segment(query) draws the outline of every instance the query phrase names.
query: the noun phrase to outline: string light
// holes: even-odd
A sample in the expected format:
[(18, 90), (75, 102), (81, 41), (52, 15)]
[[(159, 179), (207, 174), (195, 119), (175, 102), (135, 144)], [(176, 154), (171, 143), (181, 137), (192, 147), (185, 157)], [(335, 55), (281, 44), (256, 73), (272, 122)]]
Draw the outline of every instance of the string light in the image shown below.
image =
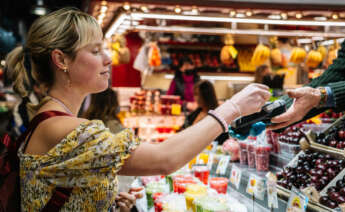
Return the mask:
[(229, 13), (230, 17), (235, 17), (236, 13), (236, 12), (237, 11), (234, 10), (230, 11), (230, 15)]
[(147, 13), (149, 11), (147, 7), (145, 6), (141, 6), (141, 10), (145, 13)]
[(193, 6), (192, 10), (192, 14), (193, 14), (197, 15), (199, 12), (198, 8), (195, 6)]
[(332, 13), (332, 19), (337, 20), (339, 18), (338, 14), (334, 13), (333, 15)]
[(124, 9), (126, 10), (130, 10), (131, 7), (130, 7), (129, 3), (126, 2), (123, 6)]
[(245, 15), (246, 13), (246, 17), (247, 15), (248, 17), (252, 16), (252, 11), (246, 11)]
[(285, 12), (281, 13), (281, 18), (285, 20), (289, 18), (288, 17), (287, 13), (283, 13)]
[(174, 10), (176, 14), (177, 13), (178, 14), (182, 12), (182, 9), (178, 6), (176, 6)]

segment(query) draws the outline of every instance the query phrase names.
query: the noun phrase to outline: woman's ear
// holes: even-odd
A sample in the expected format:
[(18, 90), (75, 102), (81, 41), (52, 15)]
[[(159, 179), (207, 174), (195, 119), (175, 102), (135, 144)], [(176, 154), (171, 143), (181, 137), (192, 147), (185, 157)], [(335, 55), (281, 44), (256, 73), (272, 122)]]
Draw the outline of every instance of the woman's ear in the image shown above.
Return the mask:
[(67, 66), (67, 60), (66, 56), (62, 51), (58, 49), (54, 49), (51, 53), (51, 58), (53, 63), (58, 69), (65, 70)]

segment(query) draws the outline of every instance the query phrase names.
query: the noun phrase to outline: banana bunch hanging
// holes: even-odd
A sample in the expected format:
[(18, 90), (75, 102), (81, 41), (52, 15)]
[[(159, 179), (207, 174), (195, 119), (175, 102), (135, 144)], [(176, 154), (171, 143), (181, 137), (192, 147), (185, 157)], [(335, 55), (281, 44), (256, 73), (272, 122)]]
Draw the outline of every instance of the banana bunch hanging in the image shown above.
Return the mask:
[(112, 65), (116, 66), (121, 64), (125, 64), (129, 63), (130, 59), (130, 52), (126, 45), (127, 45), (127, 43), (125, 38), (123, 35), (115, 34), (114, 34), (111, 39), (110, 47), (111, 53)]
[(225, 45), (222, 49), (220, 55), (220, 59), (223, 64), (228, 64), (226, 65), (232, 64), (234, 59), (236, 59), (238, 52), (233, 45), (234, 45), (234, 41), (233, 38), (231, 34), (227, 34), (225, 37), (224, 41)]
[(304, 62), (305, 59), (307, 54), (305, 50), (302, 48), (298, 47), (294, 47), (292, 50), (290, 57), (289, 62), (291, 62), (298, 65), (299, 64), (303, 62)]
[(334, 43), (333, 45), (329, 47), (326, 63), (326, 65), (330, 65), (333, 64), (333, 60), (337, 58), (337, 54), (340, 47), (338, 42), (335, 40), (334, 39)]
[(322, 57), (321, 53), (315, 50), (312, 50), (308, 53), (306, 61), (306, 65), (311, 68), (315, 68), (319, 66), (318, 65), (322, 62)]
[(259, 66), (265, 63), (270, 57), (270, 49), (266, 46), (262, 44), (260, 44), (255, 48), (253, 56), (251, 60), (252, 64), (256, 66)]
[(256, 68), (251, 62), (251, 60), (253, 53), (254, 49), (253, 48), (249, 49), (250, 48), (246, 48), (244, 49), (240, 49), (238, 54), (238, 58), (237, 61), (241, 72), (242, 71), (248, 72), (249, 71), (253, 72), (257, 69)]
[(321, 53), (322, 58), (322, 62), (326, 57), (327, 53), (327, 49), (322, 45), (320, 45), (317, 50), (317, 51)]

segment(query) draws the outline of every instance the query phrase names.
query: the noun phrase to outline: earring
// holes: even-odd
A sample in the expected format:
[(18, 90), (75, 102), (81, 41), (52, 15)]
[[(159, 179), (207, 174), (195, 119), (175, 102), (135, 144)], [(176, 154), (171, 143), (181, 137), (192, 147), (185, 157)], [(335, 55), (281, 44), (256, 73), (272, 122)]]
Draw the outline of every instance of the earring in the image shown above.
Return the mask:
[(64, 68), (63, 72), (64, 70), (64, 73), (67, 73), (67, 68)]

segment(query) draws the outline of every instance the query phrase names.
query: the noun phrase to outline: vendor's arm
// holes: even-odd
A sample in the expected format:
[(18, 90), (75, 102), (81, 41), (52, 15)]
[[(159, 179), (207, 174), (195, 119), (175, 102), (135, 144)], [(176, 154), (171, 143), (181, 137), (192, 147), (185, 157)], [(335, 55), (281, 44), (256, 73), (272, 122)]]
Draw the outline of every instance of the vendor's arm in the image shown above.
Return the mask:
[[(319, 77), (315, 79), (310, 83), (305, 86), (308, 87), (314, 88), (321, 87), (328, 87), (328, 95), (330, 91), (333, 98), (333, 105), (328, 105), (328, 107), (323, 107), (319, 108), (311, 107), (314, 102), (304, 102), (304, 108), (303, 110), (304, 116), (298, 120), (295, 119), (298, 118), (294, 116), (294, 122), (290, 121), (288, 123), (274, 127), (274, 129), (277, 129), (288, 126), (296, 122), (308, 119), (330, 108), (334, 108), (336, 112), (337, 111), (343, 111), (345, 108), (345, 40), (342, 44), (342, 48), (338, 52), (338, 58), (334, 60), (333, 64)], [(294, 99), (286, 95), (280, 98), (285, 100), (287, 104), (287, 108), (289, 108), (293, 105)], [(290, 113), (295, 111), (299, 116), (301, 113), (298, 108), (293, 109), (289, 109)], [(281, 117), (278, 117), (272, 120), (273, 122), (282, 123)], [(308, 100), (311, 97), (306, 97)], [(293, 115), (288, 116), (293, 118)]]

